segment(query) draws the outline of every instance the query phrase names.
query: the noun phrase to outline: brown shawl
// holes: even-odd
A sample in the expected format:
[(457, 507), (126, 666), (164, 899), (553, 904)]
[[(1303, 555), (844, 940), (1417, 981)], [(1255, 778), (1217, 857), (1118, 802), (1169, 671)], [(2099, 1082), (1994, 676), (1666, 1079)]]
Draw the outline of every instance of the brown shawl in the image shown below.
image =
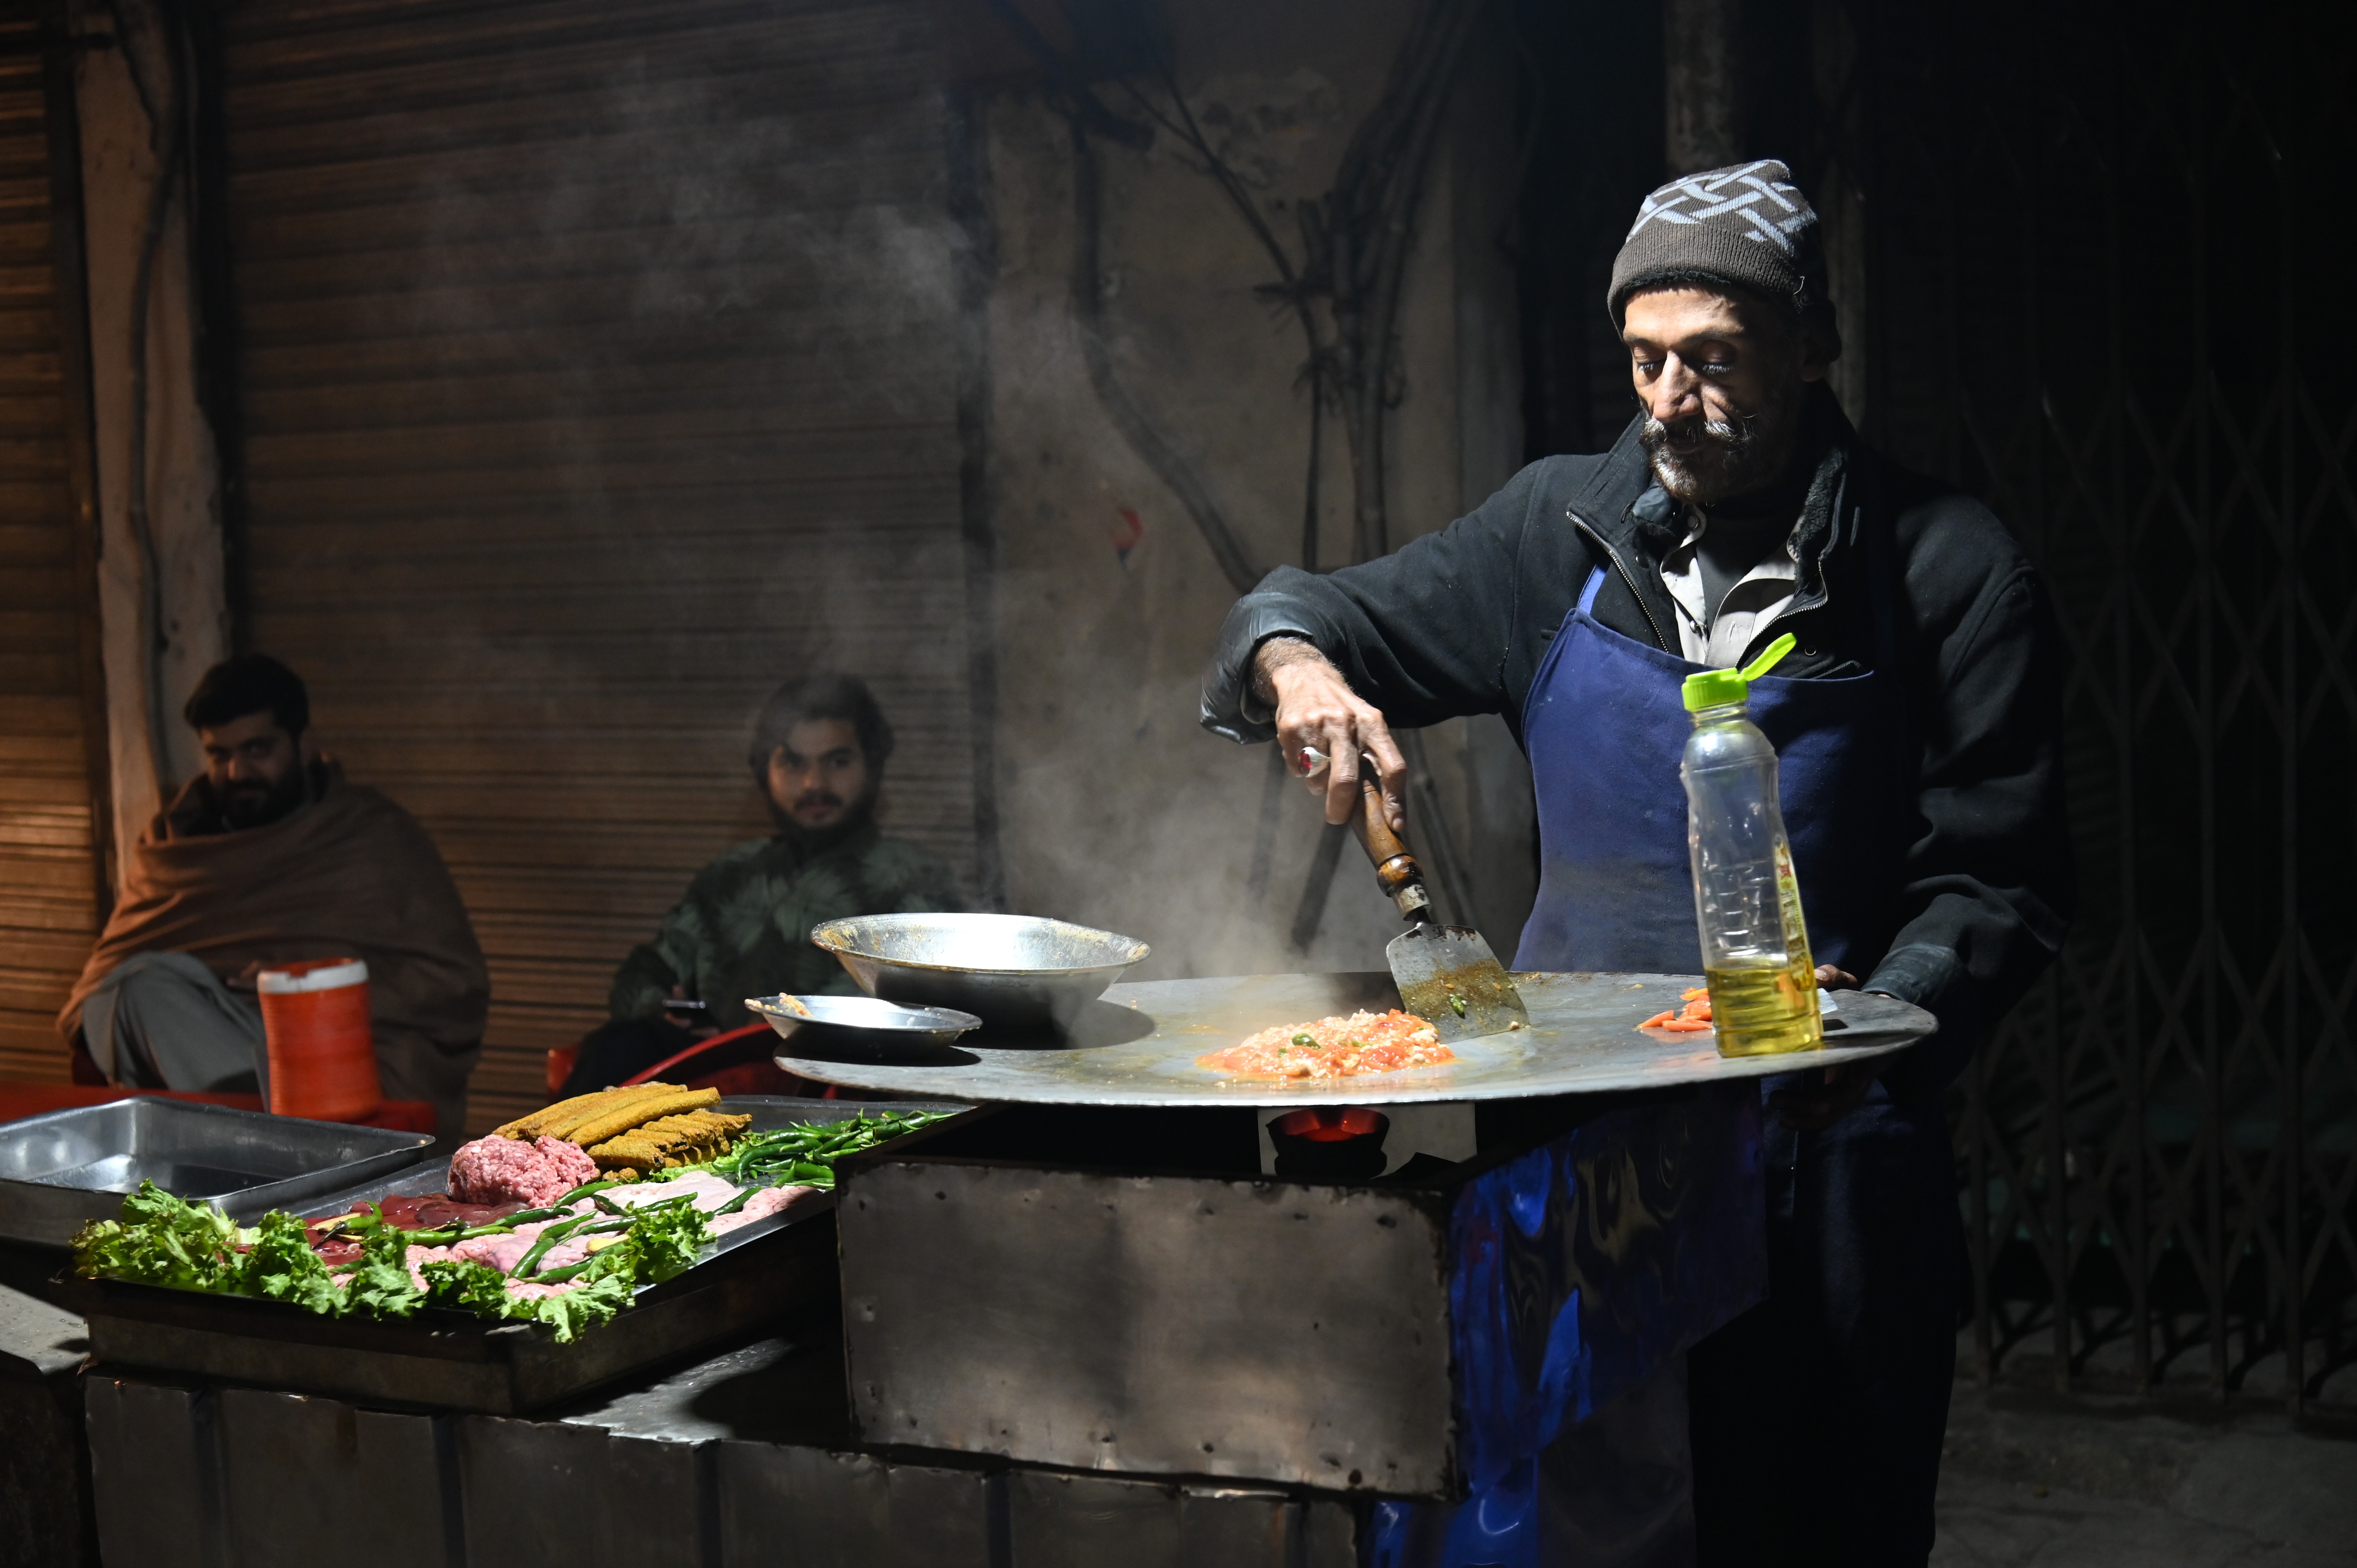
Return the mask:
[(331, 763), (318, 771), (313, 800), (277, 822), (239, 831), (190, 832), (212, 817), (208, 782), (201, 775), (144, 830), (130, 857), (117, 905), (58, 1022), (69, 1042), (77, 1036), (84, 997), (129, 954), (155, 950), (188, 952), (226, 980), (252, 964), (354, 954), (368, 963), (372, 1023), (383, 1086), (389, 1099), (457, 1101), (480, 1050), (490, 999), (486, 965), (461, 898), (427, 832), (408, 812), (371, 788), (346, 783)]

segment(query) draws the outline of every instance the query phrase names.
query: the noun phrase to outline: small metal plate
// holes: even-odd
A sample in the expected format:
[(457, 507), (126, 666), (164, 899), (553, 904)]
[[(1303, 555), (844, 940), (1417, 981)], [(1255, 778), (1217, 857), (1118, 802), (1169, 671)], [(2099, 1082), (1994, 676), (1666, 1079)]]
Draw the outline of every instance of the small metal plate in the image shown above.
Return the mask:
[(1762, 1057), (1720, 1058), (1706, 1033), (1667, 1041), (1636, 1028), (1646, 1017), (1680, 1005), (1681, 992), (1702, 983), (1700, 977), (1652, 974), (1519, 973), (1512, 976), (1532, 1018), (1528, 1028), (1450, 1043), (1455, 1063), (1341, 1079), (1274, 1083), (1231, 1079), (1195, 1066), (1196, 1058), (1274, 1026), (1400, 1004), (1389, 974), (1365, 972), (1254, 976), (1120, 984), (1080, 1014), (1071, 1030), (977, 1031), (918, 1060), (883, 1064), (799, 1056), (782, 1041), (777, 1063), (802, 1076), (854, 1087), (970, 1101), (1165, 1106), (1284, 1106), (1320, 1102), (1374, 1105), (1607, 1092), (1773, 1075), (1888, 1054), (1932, 1036), (1938, 1025), (1930, 1013), (1892, 998), (1841, 992), (1821, 1051)]
[(972, 1014), (940, 1007), (908, 1007), (870, 996), (782, 995), (744, 999), (748, 1010), (768, 1021), (780, 1038), (796, 1040), (795, 1050), (814, 1055), (855, 1053), (845, 1059), (893, 1060), (910, 1052), (922, 1054), (981, 1026), (983, 1021)]

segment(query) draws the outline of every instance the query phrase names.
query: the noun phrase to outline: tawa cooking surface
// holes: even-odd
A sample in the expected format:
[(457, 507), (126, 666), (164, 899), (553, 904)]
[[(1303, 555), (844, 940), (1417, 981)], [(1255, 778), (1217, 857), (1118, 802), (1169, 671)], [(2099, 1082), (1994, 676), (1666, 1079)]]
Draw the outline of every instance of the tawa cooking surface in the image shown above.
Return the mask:
[(1194, 1065), (1195, 1058), (1270, 1026), (1399, 1004), (1388, 973), (1258, 975), (1115, 984), (1082, 1015), (1069, 1036), (1050, 1030), (980, 1031), (888, 1063), (796, 1053), (793, 1041), (781, 1041), (776, 1060), (789, 1070), (823, 1081), (957, 1101), (1144, 1106), (1282, 1106), (1330, 1101), (1359, 1105), (1471, 1101), (1626, 1090), (1776, 1074), (1888, 1054), (1931, 1036), (1938, 1026), (1930, 1013), (1894, 999), (1855, 992), (1835, 993), (1824, 1050), (1731, 1059), (1718, 1056), (1709, 1033), (1667, 1036), (1636, 1032), (1641, 1020), (1681, 1005), (1680, 992), (1701, 983), (1700, 976), (1523, 972), (1512, 976), (1530, 1010), (1531, 1027), (1451, 1043), (1455, 1063), (1344, 1079), (1279, 1083), (1234, 1080)]

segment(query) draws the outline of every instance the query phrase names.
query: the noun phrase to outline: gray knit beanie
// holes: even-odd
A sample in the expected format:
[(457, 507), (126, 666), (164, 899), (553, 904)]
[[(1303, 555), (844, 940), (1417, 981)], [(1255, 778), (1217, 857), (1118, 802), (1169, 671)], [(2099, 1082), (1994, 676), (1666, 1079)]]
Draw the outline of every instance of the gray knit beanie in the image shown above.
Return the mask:
[(1646, 286), (1685, 284), (1731, 284), (1775, 300), (1790, 300), (1798, 315), (1831, 323), (1817, 213), (1778, 160), (1762, 160), (1679, 177), (1647, 195), (1612, 268), (1607, 304), (1614, 323), (1620, 326), (1629, 296)]

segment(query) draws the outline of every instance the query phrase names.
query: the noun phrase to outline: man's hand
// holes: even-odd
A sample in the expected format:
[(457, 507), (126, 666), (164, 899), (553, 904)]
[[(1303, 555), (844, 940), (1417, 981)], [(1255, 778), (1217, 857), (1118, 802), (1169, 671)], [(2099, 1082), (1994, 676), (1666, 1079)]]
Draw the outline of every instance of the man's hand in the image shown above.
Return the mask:
[[(719, 1032), (716, 1025), (709, 1022), (709, 1013), (698, 1010), (702, 1004), (698, 1004), (696, 1008), (665, 1008), (666, 1020), (682, 1028), (694, 1038), (700, 1040), (713, 1036)], [(667, 1002), (683, 1003), (690, 1002), (683, 984), (675, 983), (669, 988)]]
[[(1823, 1069), (1821, 1084), (1779, 1090), (1769, 1100), (1785, 1125), (1800, 1132), (1821, 1132), (1835, 1124), (1857, 1108), (1878, 1078), (1884, 1062), (1879, 1059), (1846, 1063)], [(1857, 988), (1857, 978), (1832, 965), (1818, 965), (1814, 973), (1820, 987), (1830, 990)]]
[[(1405, 763), (1379, 711), (1356, 697), (1340, 671), (1308, 642), (1293, 638), (1273, 638), (1260, 645), (1254, 655), (1254, 690), (1273, 708), (1279, 743), (1289, 768), (1325, 800), (1325, 821), (1336, 824), (1349, 821), (1359, 809), (1361, 752), (1374, 758), (1390, 826), (1397, 832), (1405, 829)], [(1311, 746), (1330, 759), (1324, 771), (1312, 776), (1303, 755)]]

